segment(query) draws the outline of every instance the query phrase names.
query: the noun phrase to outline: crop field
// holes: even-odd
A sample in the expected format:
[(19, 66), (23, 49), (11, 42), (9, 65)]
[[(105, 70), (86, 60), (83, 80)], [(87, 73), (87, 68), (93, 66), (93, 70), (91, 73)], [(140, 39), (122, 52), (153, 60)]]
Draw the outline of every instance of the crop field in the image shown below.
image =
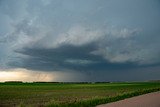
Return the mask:
[(90, 107), (95, 106), (99, 104), (116, 101), (119, 100), (130, 97), (147, 93), (160, 90), (160, 83), (158, 82), (141, 82), (129, 83), (125, 82), (127, 83), (0, 83), (0, 107), (69, 107)]

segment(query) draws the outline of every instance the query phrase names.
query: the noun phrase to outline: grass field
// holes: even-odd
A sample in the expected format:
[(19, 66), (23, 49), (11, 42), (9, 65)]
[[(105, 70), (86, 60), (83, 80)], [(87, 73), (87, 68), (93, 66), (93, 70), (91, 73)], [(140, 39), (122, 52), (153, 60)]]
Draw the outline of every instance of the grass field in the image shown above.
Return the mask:
[(99, 83), (91, 84), (93, 83), (87, 84), (88, 83), (82, 84), (76, 84), (50, 83), (0, 83), (0, 107), (18, 107), (16, 106), (42, 107), (46, 106), (47, 107), (59, 107), (63, 106), (68, 107), (66, 106), (75, 107), (90, 107), (94, 106), (98, 104), (116, 101), (122, 99), (134, 96), (151, 92), (160, 90), (160, 83), (158, 82), (151, 83), (147, 82), (140, 83), (136, 82), (138, 83)]

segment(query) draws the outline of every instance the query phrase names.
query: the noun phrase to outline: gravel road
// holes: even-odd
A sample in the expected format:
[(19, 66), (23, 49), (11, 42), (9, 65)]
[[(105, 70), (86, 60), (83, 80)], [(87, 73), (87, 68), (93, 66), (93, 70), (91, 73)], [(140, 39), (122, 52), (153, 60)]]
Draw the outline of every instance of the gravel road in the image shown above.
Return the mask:
[(143, 95), (142, 95), (135, 97), (130, 98), (115, 102), (101, 105), (97, 106), (98, 107), (160, 107), (160, 90), (159, 92), (155, 92)]

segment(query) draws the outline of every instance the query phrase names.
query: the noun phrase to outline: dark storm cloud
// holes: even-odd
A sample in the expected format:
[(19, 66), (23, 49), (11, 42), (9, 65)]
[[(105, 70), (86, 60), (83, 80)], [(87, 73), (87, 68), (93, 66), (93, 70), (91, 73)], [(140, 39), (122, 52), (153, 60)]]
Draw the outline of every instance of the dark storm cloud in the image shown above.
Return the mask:
[(43, 48), (24, 48), (20, 50), (18, 50), (15, 52), (28, 56), (28, 58), (26, 59), (21, 58), (22, 60), (22, 65), (24, 66), (19, 66), (15, 64), (15, 62), (10, 63), (11, 66), (22, 67), (33, 70), (37, 70), (54, 71), (58, 70), (63, 71), (68, 71), (66, 70), (75, 71), (81, 71), (85, 72), (92, 71), (105, 71), (124, 70), (129, 68), (131, 69), (132, 68), (143, 67), (141, 66), (140, 66), (135, 63), (130, 62), (124, 63), (111, 63), (103, 58), (102, 56), (99, 56), (91, 54), (91, 52), (95, 50), (97, 46), (93, 43), (89, 44), (88, 44), (81, 46), (63, 45), (59, 47), (55, 48), (51, 48), (47, 49)]
[(133, 74), (135, 79), (139, 79), (137, 75), (143, 76), (145, 70), (149, 69), (142, 80), (150, 78), (149, 74), (153, 69), (157, 71), (152, 78), (160, 74), (158, 73), (160, 62), (160, 21), (160, 4), (159, 0), (117, 0), (67, 0), (14, 0), (10, 1), (8, 0), (0, 0), (0, 69), (24, 68), (32, 70), (44, 71), (47, 72), (62, 71), (66, 73), (75, 72), (75, 73), (82, 72), (88, 73), (90, 76), (87, 80), (104, 80), (108, 78), (116, 80), (124, 79), (129, 80), (132, 75), (126, 78), (125, 74)]
[[(15, 51), (22, 54), (27, 55), (30, 57), (28, 58), (23, 60), (23, 65), (29, 69), (33, 69), (42, 70), (40, 69), (47, 70), (51, 70), (51, 71), (59, 69), (63, 70), (65, 68), (70, 68), (74, 69), (74, 67), (80, 69), (83, 65), (84, 67), (87, 66), (82, 63), (83, 64), (72, 64), (72, 62), (67, 62), (67, 60), (75, 60), (88, 61), (88, 60), (92, 62), (92, 61), (96, 61), (96, 62), (100, 60), (100, 58), (96, 57), (93, 56), (95, 55), (91, 55), (88, 53), (96, 47), (90, 45), (75, 47), (77, 46), (67, 45), (64, 46), (61, 46), (57, 48), (51, 48), (47, 49), (43, 48), (32, 48), (34, 49), (25, 48), (21, 50)], [(90, 64), (89, 62), (88, 64)]]

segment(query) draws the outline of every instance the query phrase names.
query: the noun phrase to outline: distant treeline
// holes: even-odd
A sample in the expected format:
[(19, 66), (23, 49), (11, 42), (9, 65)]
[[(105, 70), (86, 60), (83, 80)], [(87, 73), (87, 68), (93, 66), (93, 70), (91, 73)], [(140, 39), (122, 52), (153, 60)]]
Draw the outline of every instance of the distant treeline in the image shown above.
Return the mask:
[[(111, 82), (107, 81), (99, 82), (50, 82), (38, 81), (30, 82), (16, 81), (7, 81), (3, 82), (0, 83), (48, 83), (61, 84), (92, 84), (105, 83), (116, 83), (127, 82), (125, 81), (121, 81)], [(150, 80), (148, 81), (144, 81), (147, 82), (160, 82), (160, 80)]]
[(38, 81), (30, 82), (16, 81), (6, 81), (3, 83), (53, 83), (66, 84), (88, 84), (101, 83), (112, 83), (110, 82), (48, 82)]
[(5, 83), (24, 83), (21, 81), (5, 81)]
[(151, 80), (148, 82), (160, 82), (160, 80)]

